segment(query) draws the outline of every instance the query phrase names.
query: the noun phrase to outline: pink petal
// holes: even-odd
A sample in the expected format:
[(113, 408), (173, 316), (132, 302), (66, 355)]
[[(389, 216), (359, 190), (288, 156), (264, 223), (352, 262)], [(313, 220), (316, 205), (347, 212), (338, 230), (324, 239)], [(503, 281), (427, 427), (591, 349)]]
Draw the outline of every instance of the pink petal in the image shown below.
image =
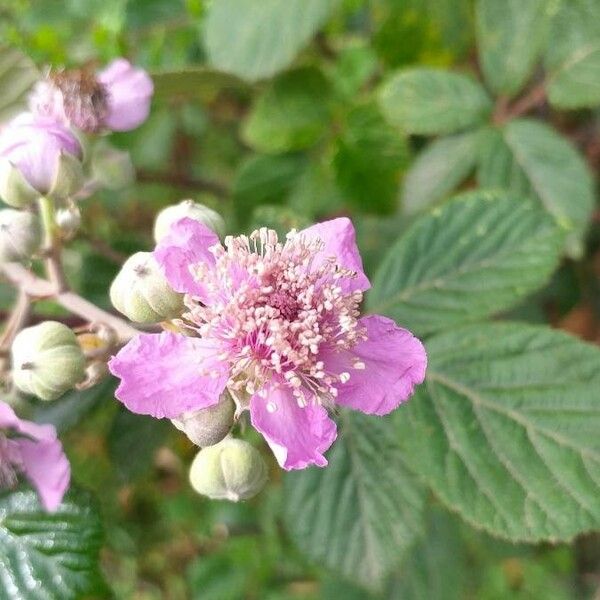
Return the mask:
[(122, 58), (115, 60), (98, 74), (98, 79), (106, 88), (108, 92), (108, 102), (109, 114), (104, 120), (104, 124), (109, 128), (115, 131), (126, 131), (136, 128), (147, 119), (149, 113), (151, 100), (153, 93), (153, 83), (147, 72), (142, 69), (133, 66), (126, 60)]
[(46, 510), (55, 511), (60, 504), (70, 482), (70, 465), (63, 451), (61, 443), (58, 439), (34, 441), (22, 438), (17, 441), (19, 447), (25, 475), (36, 489)]
[(176, 418), (185, 412), (208, 407), (217, 403), (224, 389), (228, 376), (225, 364), (219, 362), (216, 357), (218, 351), (210, 342), (169, 332), (163, 332), (159, 334), (141, 334), (134, 338), (111, 359), (108, 365), (111, 373), (122, 380), (115, 395), (131, 412), (150, 415), (156, 418)]
[[(337, 384), (338, 394), (337, 403), (368, 414), (385, 415), (393, 410), (413, 394), (415, 386), (423, 382), (427, 364), (427, 356), (422, 343), (407, 330), (398, 327), (393, 320), (377, 315), (363, 317), (360, 322), (366, 329), (368, 339), (360, 343), (350, 351), (334, 352), (324, 352), (322, 357), (327, 371), (339, 374), (345, 372), (351, 376), (347, 382)], [(357, 359), (364, 364), (364, 369), (357, 369), (353, 367), (352, 359)]]
[(0, 401), (0, 429), (9, 429), (28, 438), (17, 437), (10, 440), (20, 458), (24, 473), (36, 489), (46, 510), (53, 511), (59, 506), (70, 482), (70, 465), (63, 451), (61, 443), (57, 438), (56, 429), (51, 425), (42, 425), (19, 419), (10, 406)]
[(203, 299), (206, 294), (204, 286), (194, 278), (190, 269), (192, 266), (204, 263), (212, 266), (216, 263), (213, 254), (209, 252), (209, 248), (219, 243), (218, 235), (205, 225), (195, 220), (186, 217), (179, 220), (172, 225), (169, 232), (157, 245), (153, 253), (154, 257), (161, 267), (168, 281), (175, 291), (182, 293), (188, 293)]
[(322, 453), (328, 449), (336, 438), (336, 425), (329, 417), (326, 410), (312, 399), (306, 407), (299, 407), (296, 399), (288, 387), (282, 385), (269, 388), (265, 398), (257, 394), (251, 397), (250, 408), (252, 425), (264, 436), (281, 466), (286, 470), (303, 469), (310, 465), (324, 466), (328, 463)]
[(338, 264), (345, 268), (356, 272), (356, 277), (341, 279), (339, 284), (346, 293), (357, 290), (364, 291), (370, 289), (370, 283), (364, 272), (361, 258), (356, 242), (355, 230), (350, 219), (343, 217), (316, 224), (304, 229), (301, 233), (310, 239), (318, 237), (324, 244), (324, 248), (315, 259), (313, 263), (315, 267), (320, 266), (329, 256), (335, 256)]

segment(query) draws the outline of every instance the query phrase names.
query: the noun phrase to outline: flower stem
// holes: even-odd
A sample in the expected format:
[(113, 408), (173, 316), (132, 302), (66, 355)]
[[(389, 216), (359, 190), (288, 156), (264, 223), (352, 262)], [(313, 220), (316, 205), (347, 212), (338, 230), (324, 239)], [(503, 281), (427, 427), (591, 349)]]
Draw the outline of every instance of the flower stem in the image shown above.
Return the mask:
[(46, 197), (39, 198), (39, 207), (44, 235), (45, 268), (48, 279), (56, 287), (56, 293), (60, 293), (69, 289), (64, 272), (61, 259), (61, 242), (57, 225), (55, 219), (55, 210), (53, 201)]

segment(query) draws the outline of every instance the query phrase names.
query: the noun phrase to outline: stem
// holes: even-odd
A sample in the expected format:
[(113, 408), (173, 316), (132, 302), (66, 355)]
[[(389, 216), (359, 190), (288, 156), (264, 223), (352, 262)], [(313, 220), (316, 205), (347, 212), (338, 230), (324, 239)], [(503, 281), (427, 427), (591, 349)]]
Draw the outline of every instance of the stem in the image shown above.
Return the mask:
[(113, 329), (117, 334), (121, 342), (126, 342), (140, 332), (124, 320), (100, 308), (73, 292), (66, 290), (57, 292), (57, 288), (53, 282), (40, 278), (22, 266), (16, 263), (7, 263), (0, 266), (0, 272), (17, 288), (31, 299), (45, 299), (50, 298), (60, 305), (91, 323), (102, 323)]
[(501, 125), (526, 113), (541, 104), (545, 100), (546, 96), (545, 82), (542, 82), (532, 88), (523, 96), (510, 105), (506, 97), (499, 97), (492, 119), (496, 125)]
[(62, 265), (61, 256), (61, 243), (58, 229), (55, 219), (53, 201), (46, 197), (39, 198), (39, 206), (44, 236), (45, 267), (48, 278), (55, 287), (56, 294), (67, 290), (68, 286)]
[(31, 313), (31, 298), (24, 290), (20, 289), (17, 301), (7, 321), (3, 332), (0, 338), (0, 355), (7, 353), (15, 337), (27, 322)]

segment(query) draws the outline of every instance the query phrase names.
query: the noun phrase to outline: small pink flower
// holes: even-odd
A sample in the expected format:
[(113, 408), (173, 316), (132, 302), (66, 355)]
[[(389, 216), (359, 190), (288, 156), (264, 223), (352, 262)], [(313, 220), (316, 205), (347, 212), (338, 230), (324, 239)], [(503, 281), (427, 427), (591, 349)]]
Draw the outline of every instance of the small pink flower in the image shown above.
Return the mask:
[(30, 98), (30, 105), (32, 112), (49, 117), (87, 132), (96, 132), (106, 129), (117, 131), (126, 131), (136, 128), (148, 118), (153, 90), (152, 80), (145, 70), (132, 66), (126, 59), (120, 58), (110, 63), (105, 69), (96, 74), (86, 70), (60, 71), (50, 73), (47, 78), (37, 84)]
[(185, 324), (196, 337), (168, 332), (138, 335), (108, 363), (112, 373), (122, 379), (116, 395), (132, 412), (175, 419), (185, 412), (215, 405), (226, 387), (241, 410), (249, 409), (253, 426), (265, 437), (283, 469), (300, 469), (311, 465), (326, 466), (324, 454), (336, 438), (336, 426), (328, 413), (338, 405), (377, 415), (386, 415), (411, 396), (415, 386), (423, 381), (427, 362), (424, 346), (412, 334), (384, 316), (360, 317), (359, 308), (364, 292), (370, 287), (356, 246), (354, 228), (347, 218), (339, 218), (288, 234), (286, 241), (280, 243), (275, 232), (262, 228), (249, 236), (227, 237), (223, 247), (215, 233), (199, 222), (186, 218), (175, 223), (153, 253), (174, 289), (185, 294), (189, 312), (184, 315)]
[(3, 128), (0, 134), (0, 162), (14, 166), (19, 170), (28, 184), (35, 190), (43, 195), (51, 191), (55, 184), (59, 168), (60, 157), (64, 154), (69, 154), (80, 160), (82, 156), (82, 149), (79, 142), (72, 132), (65, 126), (49, 118), (29, 113), (22, 113)]
[(54, 512), (60, 504), (70, 482), (70, 466), (57, 437), (55, 428), (50, 425), (41, 425), (19, 419), (6, 403), (0, 401), (0, 489), (11, 488), (17, 483), (18, 474), (23, 474), (35, 488), (45, 509)]

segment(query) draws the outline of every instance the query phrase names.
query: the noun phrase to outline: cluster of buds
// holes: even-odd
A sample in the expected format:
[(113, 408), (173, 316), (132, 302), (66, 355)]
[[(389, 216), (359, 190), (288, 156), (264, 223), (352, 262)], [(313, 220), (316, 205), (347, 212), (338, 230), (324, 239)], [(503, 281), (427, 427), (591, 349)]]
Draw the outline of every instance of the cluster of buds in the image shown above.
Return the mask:
[[(237, 501), (250, 498), (262, 490), (267, 478), (267, 468), (261, 454), (248, 442), (230, 437), (239, 416), (235, 403), (229, 392), (225, 390), (217, 404), (207, 408), (185, 412), (171, 420), (174, 426), (185, 434), (200, 449), (193, 462), (190, 471), (190, 481), (193, 488), (199, 493), (214, 499)], [(137, 252), (125, 262), (110, 288), (110, 296), (113, 306), (132, 321), (137, 323), (154, 324), (161, 323), (166, 330), (185, 332), (186, 326), (184, 314), (188, 309), (185, 304), (185, 296), (172, 289), (152, 254), (148, 252)], [(183, 218), (189, 218), (206, 225), (221, 235), (225, 234), (225, 223), (217, 212), (199, 203), (186, 199), (175, 205), (167, 207), (157, 215), (154, 226), (154, 238), (158, 242), (165, 237), (173, 224)]]

